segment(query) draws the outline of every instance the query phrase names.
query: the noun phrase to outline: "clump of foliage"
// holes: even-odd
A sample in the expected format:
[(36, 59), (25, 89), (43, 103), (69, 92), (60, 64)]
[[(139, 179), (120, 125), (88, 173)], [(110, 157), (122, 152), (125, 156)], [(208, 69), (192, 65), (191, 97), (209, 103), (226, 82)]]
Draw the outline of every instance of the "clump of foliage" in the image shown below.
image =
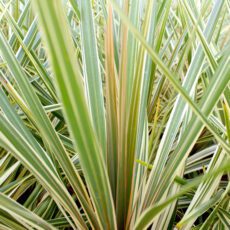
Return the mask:
[(173, 0), (0, 0), (0, 196), (0, 229), (149, 229), (230, 229), (230, 201), (229, 197), (230, 185), (230, 87), (229, 32), (230, 0), (193, 0), (189, 1)]

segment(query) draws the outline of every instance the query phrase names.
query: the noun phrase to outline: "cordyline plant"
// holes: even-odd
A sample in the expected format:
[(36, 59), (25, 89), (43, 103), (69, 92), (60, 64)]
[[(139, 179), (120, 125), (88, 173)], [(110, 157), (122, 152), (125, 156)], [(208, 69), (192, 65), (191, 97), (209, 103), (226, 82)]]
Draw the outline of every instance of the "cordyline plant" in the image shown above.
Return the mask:
[(0, 229), (131, 229), (230, 229), (230, 84), (230, 42), (230, 0), (193, 0), (189, 1), (177, 0), (0, 0), (0, 185)]

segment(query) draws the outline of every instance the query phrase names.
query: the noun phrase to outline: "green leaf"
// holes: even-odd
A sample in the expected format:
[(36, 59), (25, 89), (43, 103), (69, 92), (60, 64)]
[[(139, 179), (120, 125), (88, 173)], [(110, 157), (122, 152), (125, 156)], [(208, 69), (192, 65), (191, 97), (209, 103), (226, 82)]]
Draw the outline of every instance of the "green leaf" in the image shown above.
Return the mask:
[(86, 99), (84, 95), (82, 77), (73, 50), (73, 43), (61, 2), (62, 1), (48, 1), (44, 2), (37, 0), (33, 2), (36, 10), (39, 16), (40, 25), (44, 36), (47, 47), (48, 55), (50, 59), (55, 76), (58, 92), (62, 102), (65, 116), (77, 150), (79, 154), (81, 164), (93, 202), (97, 211), (98, 218), (101, 226), (105, 228), (116, 228), (116, 222), (112, 196), (110, 188), (108, 176), (103, 158), (103, 153), (92, 123), (89, 110), (86, 105)]
[(218, 175), (218, 174), (227, 170), (230, 165), (230, 162), (224, 164), (226, 165), (223, 165), (217, 169), (201, 177), (198, 177), (183, 187), (181, 189), (178, 193), (155, 205), (145, 210), (138, 219), (135, 225), (135, 230), (139, 230), (144, 229), (149, 226), (155, 217), (160, 214), (163, 210), (165, 208), (172, 202), (196, 186), (202, 181), (204, 181), (212, 177), (214, 177)]
[(26, 224), (25, 226), (29, 225), (37, 229), (43, 230), (42, 229), (52, 230), (57, 229), (51, 225), (47, 222), (45, 221), (41, 218), (25, 208), (24, 207), (13, 200), (4, 195), (5, 194), (0, 193), (0, 208), (8, 213), (12, 216), (22, 221), (22, 225), (24, 223)]
[(106, 143), (105, 120), (105, 116), (104, 101), (102, 87), (102, 82), (98, 52), (96, 40), (96, 35), (94, 27), (94, 22), (92, 8), (90, 0), (80, 1), (81, 34), (82, 38), (82, 44), (83, 66), (83, 73), (84, 75), (86, 92), (89, 103), (89, 108), (91, 115), (94, 127), (98, 137), (98, 140), (101, 146), (104, 159), (106, 161)]
[(67, 177), (74, 189), (74, 190), (82, 203), (90, 218), (96, 222), (94, 214), (90, 205), (91, 205), (86, 190), (80, 177), (69, 157), (55, 130), (50, 121), (37, 96), (33, 90), (26, 75), (22, 70), (6, 40), (3, 34), (0, 32), (0, 44), (5, 48), (1, 50), (2, 55), (7, 62), (10, 67), (10, 70), (14, 76), (20, 88), (20, 92), (22, 93), (22, 97), (25, 101), (28, 108), (24, 111), (29, 118), (35, 126), (40, 132), (44, 142), (46, 143), (51, 155), (54, 154), (57, 159), (62, 167), (63, 171), (66, 173)]

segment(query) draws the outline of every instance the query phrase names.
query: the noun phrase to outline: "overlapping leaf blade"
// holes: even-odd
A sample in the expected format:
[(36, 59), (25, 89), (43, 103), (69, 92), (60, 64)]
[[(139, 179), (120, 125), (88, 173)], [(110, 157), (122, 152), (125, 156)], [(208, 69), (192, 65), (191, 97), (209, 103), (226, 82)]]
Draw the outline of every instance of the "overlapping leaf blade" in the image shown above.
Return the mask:
[(57, 86), (69, 127), (77, 149), (79, 153), (81, 165), (92, 197), (101, 226), (108, 228), (115, 228), (116, 224), (112, 195), (109, 184), (108, 176), (103, 158), (102, 147), (99, 142), (90, 118), (89, 109), (86, 104), (86, 100), (83, 88), (83, 80), (73, 50), (73, 45), (63, 9), (60, 1), (57, 2), (52, 0), (46, 2), (38, 1), (34, 1), (34, 4), (38, 12), (42, 30), (43, 30), (49, 56), (55, 75)]

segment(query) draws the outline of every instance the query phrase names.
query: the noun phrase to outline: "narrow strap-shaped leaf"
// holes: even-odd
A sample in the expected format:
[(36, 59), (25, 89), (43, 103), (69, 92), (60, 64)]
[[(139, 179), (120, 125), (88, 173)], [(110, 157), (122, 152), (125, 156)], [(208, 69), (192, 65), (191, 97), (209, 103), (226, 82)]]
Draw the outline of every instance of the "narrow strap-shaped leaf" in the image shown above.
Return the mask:
[(176, 194), (159, 203), (152, 206), (145, 210), (138, 219), (135, 225), (134, 229), (137, 230), (141, 230), (146, 228), (149, 226), (156, 216), (160, 214), (168, 205), (181, 196), (189, 191), (203, 181), (205, 182), (207, 180), (213, 177), (215, 177), (229, 169), (230, 165), (230, 161), (228, 161), (220, 167), (218, 169), (214, 170), (208, 174), (206, 174), (191, 181), (182, 187), (180, 191)]
[(73, 49), (73, 43), (61, 2), (53, 0), (45, 1), (37, 0), (33, 1), (35, 9), (38, 14), (47, 47), (48, 53), (55, 75), (58, 91), (61, 98), (66, 119), (77, 150), (79, 154), (81, 164), (92, 199), (96, 209), (96, 211), (100, 221), (100, 225), (107, 229), (116, 229), (116, 222), (113, 201), (108, 176), (102, 154), (102, 150), (93, 126), (89, 111), (87, 107), (85, 95), (83, 89), (82, 78), (75, 56)]
[[(129, 101), (131, 98), (132, 88), (134, 83), (135, 77), (135, 70), (134, 66), (138, 64), (137, 52), (138, 50), (138, 43), (135, 39), (129, 31), (128, 35), (127, 46), (127, 82), (128, 80), (127, 89), (127, 97)], [(133, 0), (131, 3), (129, 11), (129, 18), (132, 22), (135, 27), (138, 28), (140, 27), (140, 13), (139, 15), (140, 7), (140, 1), (138, 0)], [(131, 101), (127, 102), (130, 103), (130, 102)]]
[[(130, 153), (132, 154), (128, 148), (128, 134), (127, 136), (128, 131), (129, 111), (130, 107), (128, 95), (128, 88), (131, 87), (127, 73), (128, 51), (127, 53), (128, 45), (128, 29), (124, 25), (120, 25), (120, 42), (119, 46), (120, 50), (119, 69), (118, 71), (119, 75), (118, 100), (118, 149), (117, 151), (118, 161), (119, 162), (117, 170), (116, 206), (117, 224), (119, 229), (125, 228), (127, 216), (130, 197), (131, 184), (127, 181), (132, 179), (127, 175), (130, 175), (130, 171), (129, 162), (132, 166), (132, 161), (128, 162), (128, 156)], [(123, 8), (126, 15), (128, 14), (129, 4), (129, 0), (125, 0), (121, 3)]]
[[(188, 215), (195, 210), (197, 209), (195, 208), (201, 205), (205, 202), (210, 199), (213, 194), (215, 194), (216, 189), (217, 189), (221, 179), (222, 175), (220, 174), (217, 178), (212, 178), (204, 183), (201, 183), (196, 191), (194, 196), (191, 202), (186, 211), (186, 212), (181, 221), (183, 222), (183, 220), (187, 218)], [(226, 155), (224, 151), (221, 151), (221, 147), (220, 149), (219, 145), (215, 152), (209, 165), (206, 173), (207, 173), (212, 170), (221, 166), (225, 161), (227, 156)], [(186, 224), (185, 228), (191, 228), (196, 219), (195, 215), (194, 218), (190, 218), (190, 219)]]
[[(158, 148), (155, 162), (156, 166), (150, 175), (148, 183), (148, 188), (146, 188), (146, 195), (150, 197), (150, 199), (147, 198), (143, 206), (149, 204), (153, 196), (154, 192), (153, 190), (157, 188), (156, 184), (159, 179), (157, 175), (159, 175), (162, 171), (168, 158), (170, 152), (183, 118), (186, 110), (186, 103), (182, 98), (180, 94), (177, 98), (172, 111), (169, 119), (168, 124), (161, 140), (159, 148)], [(195, 85), (198, 79), (199, 73), (201, 69), (203, 60), (205, 56), (201, 48), (203, 46), (199, 45), (197, 48), (183, 83), (183, 88), (187, 91), (186, 94), (191, 96), (192, 89)], [(213, 9), (206, 26), (205, 30), (205, 34), (210, 41), (210, 39), (213, 31), (215, 27), (215, 18), (219, 14), (223, 4), (224, 3), (220, 1), (216, 3), (216, 7)]]
[(80, 8), (81, 28), (82, 44), (83, 66), (83, 71), (85, 82), (86, 91), (87, 93), (91, 115), (93, 121), (93, 125), (96, 131), (98, 138), (98, 140), (101, 146), (104, 159), (106, 159), (106, 145), (105, 114), (103, 93), (102, 88), (102, 84), (101, 73), (99, 64), (100, 60), (99, 59), (97, 46), (96, 39), (96, 35), (94, 27), (94, 22), (92, 8), (91, 4), (91, 0), (80, 1)]
[[(34, 33), (36, 33), (36, 28), (37, 20), (35, 19), (30, 28), (23, 41), (21, 30), (19, 27), (13, 19), (11, 15), (10, 15), (8, 11), (7, 10), (5, 15), (9, 23), (12, 27), (12, 29), (21, 46), (19, 50), (18, 55), (16, 55), (20, 63), (23, 63), (23, 56), (18, 56), (19, 54), (23, 55), (23, 54), (21, 50), (22, 48), (25, 54), (26, 52), (27, 57), (33, 64), (46, 86), (46, 87), (55, 100), (56, 100), (56, 94), (55, 94), (53, 85), (51, 80), (44, 68), (39, 62), (35, 55), (34, 51), (32, 49), (31, 51), (32, 42), (30, 45), (30, 40), (33, 40)], [(1, 1), (0, 3), (0, 7), (3, 8)], [(26, 46), (29, 45), (29, 47)]]
[(49, 167), (46, 163), (36, 151), (27, 139), (23, 137), (17, 129), (0, 113), (0, 143), (2, 147), (13, 153), (16, 158), (20, 160), (25, 167), (29, 169), (44, 187), (52, 196), (55, 201), (59, 204), (60, 203), (65, 209), (65, 210), (69, 212), (77, 226), (85, 229), (86, 227), (85, 223), (81, 216), (77, 206), (65, 187), (59, 177), (57, 177), (53, 171)]
[(11, 67), (10, 70), (15, 78), (17, 82), (22, 93), (22, 96), (29, 108), (29, 113), (26, 114), (31, 121), (33, 122), (40, 132), (44, 142), (47, 143), (48, 149), (54, 154), (66, 175), (71, 184), (83, 207), (87, 212), (88, 215), (93, 222), (97, 223), (95, 216), (92, 210), (91, 204), (85, 187), (84, 186), (81, 178), (70, 159), (63, 145), (43, 108), (28, 79), (17, 61), (2, 32), (0, 32), (0, 43), (4, 48), (0, 50), (4, 58)]
[[(30, 1), (27, 1), (22, 10), (22, 12), (17, 22), (18, 26), (22, 26), (23, 23), (30, 9), (31, 3), (30, 5)], [(16, 37), (14, 33), (13, 33), (10, 38), (9, 41), (10, 46), (13, 46), (14, 45), (16, 41)]]
[(51, 230), (55, 230), (56, 228), (29, 210), (28, 210), (18, 203), (11, 199), (5, 195), (1, 193), (0, 194), (0, 207), (3, 211), (4, 210), (16, 218), (17, 218), (34, 227), (41, 230), (44, 229)]
[(230, 152), (230, 146), (217, 132), (210, 124), (210, 123), (207, 119), (201, 112), (197, 106), (190, 97), (186, 91), (181, 85), (177, 79), (164, 64), (162, 61), (155, 52), (149, 45), (141, 34), (141, 33), (137, 31), (135, 27), (131, 24), (127, 17), (124, 14), (116, 3), (112, 0), (110, 0), (114, 8), (119, 14), (119, 15), (123, 21), (133, 33), (133, 34), (141, 43), (145, 48), (148, 53), (151, 57), (154, 62), (156, 62), (159, 67), (165, 75), (170, 81), (174, 87), (180, 94), (182, 96), (183, 100), (187, 102), (196, 116), (200, 119), (213, 134), (215, 137), (226, 150), (228, 152)]
[[(10, 217), (8, 213), (0, 209), (0, 215), (1, 223), (5, 225), (3, 226), (7, 226), (10, 227), (5, 230), (9, 230), (15, 229), (22, 230), (26, 230), (25, 226), (24, 228), (21, 222), (20, 224), (19, 221), (15, 221), (11, 216)], [(4, 228), (2, 229), (4, 230)]]
[(215, 195), (205, 202), (197, 207), (184, 218), (183, 219), (183, 220), (178, 223), (177, 226), (179, 229), (183, 227), (184, 225), (190, 221), (190, 219), (196, 218), (200, 216), (206, 211), (217, 203), (221, 197), (223, 191), (218, 191)]
[(12, 175), (20, 165), (20, 162), (17, 162), (14, 164), (6, 170), (5, 170), (3, 174), (1, 174), (0, 179), (0, 186), (2, 186), (2, 185), (5, 181), (6, 179), (10, 177), (11, 173)]
[(112, 9), (110, 5), (108, 11), (107, 27), (105, 41), (106, 69), (105, 79), (106, 81), (106, 118), (107, 140), (107, 157), (106, 159), (109, 177), (112, 191), (114, 200), (116, 200), (117, 173), (117, 144), (118, 138), (117, 134), (118, 124), (117, 118), (118, 100), (118, 95), (117, 78), (114, 59), (114, 49), (113, 30), (113, 26)]
[(218, 213), (218, 215), (221, 221), (226, 228), (227, 229), (229, 229), (230, 227), (230, 216), (229, 212), (226, 211), (226, 210), (219, 208)]
[[(203, 126), (201, 121), (197, 120), (195, 116), (193, 116), (188, 124), (186, 129), (183, 134), (178, 145), (175, 149), (169, 160), (170, 164), (170, 167), (166, 165), (166, 166), (161, 177), (160, 177), (158, 185), (155, 191), (155, 199), (159, 198), (159, 194), (163, 194), (170, 181), (172, 181), (175, 176), (176, 170), (183, 161), (187, 156), (193, 145), (199, 136), (204, 126)], [(204, 115), (209, 116), (227, 84), (229, 80), (229, 59), (226, 55), (220, 64), (218, 69), (215, 74), (208, 88), (205, 93), (205, 94), (200, 102), (200, 106)], [(226, 150), (226, 153), (230, 154), (230, 151)]]

